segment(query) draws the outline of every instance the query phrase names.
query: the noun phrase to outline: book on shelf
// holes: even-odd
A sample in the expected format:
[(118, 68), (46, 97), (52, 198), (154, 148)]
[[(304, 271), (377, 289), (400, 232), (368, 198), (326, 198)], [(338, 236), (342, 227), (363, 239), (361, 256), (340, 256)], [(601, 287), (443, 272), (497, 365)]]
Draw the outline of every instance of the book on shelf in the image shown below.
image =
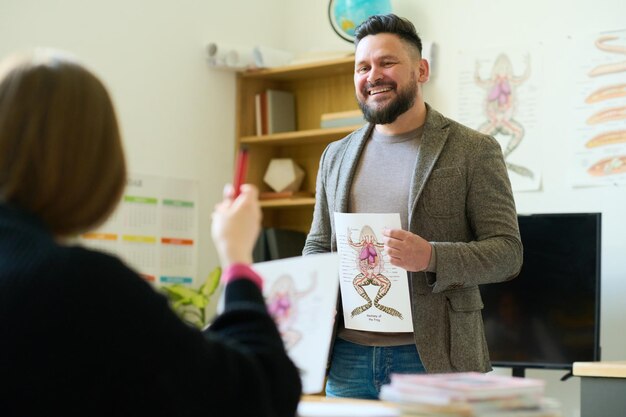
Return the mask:
[(255, 126), (257, 135), (264, 135), (277, 133), (294, 131), (296, 130), (295, 101), (295, 97), (293, 92), (269, 89), (255, 94)]
[(263, 91), (255, 95), (255, 114), (256, 134), (259, 136), (268, 134), (267, 101), (267, 92)]
[(255, 95), (255, 131), (257, 136), (259, 136), (263, 135), (263, 131), (262, 120), (263, 120), (261, 107), (262, 103), (262, 94), (264, 93), (258, 93), (256, 94)]
[(339, 112), (325, 113), (321, 115), (321, 119), (320, 128), (329, 128), (344, 127), (362, 125), (367, 123), (365, 119), (361, 110), (351, 110)]

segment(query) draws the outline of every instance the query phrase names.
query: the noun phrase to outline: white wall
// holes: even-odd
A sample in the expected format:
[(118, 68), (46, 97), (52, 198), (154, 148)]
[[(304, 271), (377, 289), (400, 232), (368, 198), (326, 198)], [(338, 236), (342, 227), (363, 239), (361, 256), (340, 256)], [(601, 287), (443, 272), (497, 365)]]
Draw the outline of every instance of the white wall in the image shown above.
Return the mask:
[(204, 47), (208, 41), (225, 41), (247, 44), (252, 41), (271, 46), (280, 39), (280, 26), (266, 23), (277, 21), (278, 1), (241, 0), (234, 2), (211, 0), (149, 0), (141, 1), (109, 0), (1, 0), (0, 5), (0, 57), (17, 50), (41, 46), (60, 48), (74, 53), (100, 76), (109, 88), (118, 111), (130, 170), (134, 172), (199, 181), (201, 229), (199, 244), (200, 275), (204, 276), (219, 262), (210, 240), (210, 213), (214, 204), (221, 198), (223, 184), (231, 180), (235, 133), (235, 79), (232, 73), (209, 70), (206, 64)]
[[(543, 172), (543, 186), (540, 192), (520, 192), (515, 195), (518, 211), (522, 213), (550, 212), (598, 211), (603, 213), (601, 339), (603, 360), (626, 360), (626, 333), (624, 329), (625, 308), (622, 301), (626, 296), (626, 187), (584, 188), (573, 189), (569, 184), (567, 175), (570, 169), (566, 129), (568, 121), (566, 109), (570, 89), (574, 87), (563, 82), (577, 60), (585, 60), (585, 55), (575, 56), (572, 63), (559, 48), (565, 35), (581, 35), (603, 30), (626, 29), (626, 3), (622, 0), (577, 1), (455, 0), (437, 1), (415, 0), (391, 0), (394, 12), (412, 20), (423, 38), (438, 43), (439, 49), (436, 72), (425, 89), (426, 100), (439, 110), (454, 118), (457, 111), (458, 52), (492, 46), (525, 45), (531, 48), (542, 41), (546, 46), (544, 64), (546, 93), (545, 98), (553, 111), (544, 115), (548, 126), (540, 154)], [(349, 44), (334, 34), (326, 18), (327, 1), (289, 0), (289, 14), (307, 16), (307, 30), (298, 30), (302, 23), (293, 18), (287, 47), (301, 51), (322, 49), (337, 50)], [(568, 417), (579, 416), (579, 379), (574, 377), (564, 383), (559, 381), (564, 371), (527, 370), (527, 376), (548, 380), (547, 394), (560, 400), (563, 405), (563, 414)], [(509, 373), (509, 369), (500, 369), (496, 372)]]

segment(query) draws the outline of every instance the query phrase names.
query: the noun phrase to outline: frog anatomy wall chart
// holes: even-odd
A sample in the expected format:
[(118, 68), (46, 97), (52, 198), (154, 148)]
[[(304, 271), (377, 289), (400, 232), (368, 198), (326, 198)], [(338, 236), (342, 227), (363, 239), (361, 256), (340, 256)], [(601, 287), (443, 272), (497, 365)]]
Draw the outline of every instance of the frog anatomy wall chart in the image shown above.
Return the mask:
[(460, 60), (459, 85), (459, 122), (495, 138), (501, 145), (514, 192), (538, 190), (541, 185), (541, 168), (535, 155), (540, 151), (540, 142), (542, 133), (540, 105), (541, 60), (538, 55), (531, 55), (526, 49), (503, 48), (497, 49), (489, 49), (472, 53), (463, 53)]

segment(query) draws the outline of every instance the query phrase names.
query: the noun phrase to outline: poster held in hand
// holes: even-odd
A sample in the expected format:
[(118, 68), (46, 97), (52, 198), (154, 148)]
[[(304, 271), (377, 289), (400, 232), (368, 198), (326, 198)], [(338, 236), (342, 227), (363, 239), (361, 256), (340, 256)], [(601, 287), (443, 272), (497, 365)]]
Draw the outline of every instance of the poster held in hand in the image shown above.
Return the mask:
[(334, 213), (338, 252), (340, 256), (340, 287), (342, 299), (345, 328), (365, 331), (388, 332), (413, 332), (407, 272), (403, 269), (392, 265), (382, 243), (382, 233), (385, 228), (395, 229), (401, 228), (400, 213)]

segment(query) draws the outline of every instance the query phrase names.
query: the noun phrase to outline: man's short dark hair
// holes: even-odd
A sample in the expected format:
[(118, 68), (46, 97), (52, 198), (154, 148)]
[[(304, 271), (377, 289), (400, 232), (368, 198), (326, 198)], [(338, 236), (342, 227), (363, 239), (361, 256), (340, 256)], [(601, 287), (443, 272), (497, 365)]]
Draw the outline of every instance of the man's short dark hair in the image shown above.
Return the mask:
[(409, 20), (400, 17), (394, 14), (388, 14), (384, 15), (373, 15), (356, 27), (354, 44), (357, 46), (361, 39), (369, 35), (373, 35), (383, 33), (390, 33), (398, 36), (417, 48), (420, 54), (422, 53), (422, 42), (416, 31), (415, 27)]

